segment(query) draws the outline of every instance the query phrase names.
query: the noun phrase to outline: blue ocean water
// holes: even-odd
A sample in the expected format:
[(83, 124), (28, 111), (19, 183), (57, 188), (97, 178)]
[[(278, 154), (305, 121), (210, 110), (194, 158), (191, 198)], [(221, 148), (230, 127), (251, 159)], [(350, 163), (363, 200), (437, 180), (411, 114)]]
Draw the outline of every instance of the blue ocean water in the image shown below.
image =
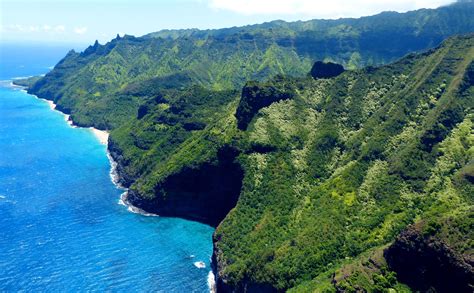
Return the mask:
[[(100, 143), (89, 129), (72, 128), (66, 123), (63, 114), (50, 109), (47, 103), (10, 86), (10, 82), (3, 80), (0, 84), (0, 291), (39, 291), (62, 292), (67, 291), (202, 292), (209, 292), (207, 281), (212, 250), (211, 238), (214, 228), (198, 223), (174, 218), (148, 217), (128, 212), (127, 208), (118, 204), (121, 191), (110, 180), (110, 163), (106, 155), (106, 147)], [(8, 53), (16, 58), (0, 59), (1, 79), (6, 80), (14, 77), (44, 73), (61, 58), (67, 50), (58, 50), (55, 56), (46, 56), (36, 49), (24, 49)], [(207, 268), (198, 268), (193, 264), (202, 260)]]

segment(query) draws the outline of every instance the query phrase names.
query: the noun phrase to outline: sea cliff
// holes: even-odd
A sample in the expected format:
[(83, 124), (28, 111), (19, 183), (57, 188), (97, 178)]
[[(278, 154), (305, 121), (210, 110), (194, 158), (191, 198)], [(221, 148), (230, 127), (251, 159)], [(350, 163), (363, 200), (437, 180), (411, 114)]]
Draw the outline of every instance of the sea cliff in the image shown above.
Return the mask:
[[(351, 292), (361, 288), (369, 292), (395, 289), (408, 292), (410, 282), (398, 268), (404, 266), (389, 259), (411, 245), (406, 229), (420, 219), (430, 222), (433, 218), (454, 216), (465, 227), (469, 226), (473, 204), (472, 129), (474, 45), (472, 35), (451, 37), (436, 48), (417, 54), (410, 54), (393, 63), (378, 67), (368, 67), (343, 71), (338, 65), (330, 75), (320, 73), (322, 63), (318, 63), (312, 76), (308, 67), (304, 74), (293, 76), (294, 70), (289, 59), (280, 54), (268, 54), (272, 60), (285, 60), (284, 73), (288, 76), (261, 77), (271, 69), (259, 71), (254, 82), (234, 84), (245, 88), (226, 88), (223, 83), (212, 83), (195, 76), (185, 78), (171, 73), (166, 77), (132, 77), (138, 65), (123, 66), (132, 69), (119, 78), (123, 86), (95, 83), (89, 87), (90, 80), (103, 81), (108, 71), (95, 72), (89, 62), (100, 59), (117, 65), (122, 63), (124, 48), (146, 47), (156, 41), (129, 37), (101, 47), (97, 44), (82, 53), (71, 52), (51, 73), (35, 83), (29, 90), (39, 96), (52, 99), (80, 125), (91, 125), (110, 130), (109, 151), (116, 162), (121, 184), (129, 189), (126, 201), (148, 212), (197, 220), (215, 227), (213, 263), (217, 280), (217, 290), (223, 292), (336, 291)], [(387, 246), (387, 266), (370, 265), (365, 255), (376, 250), (378, 257)], [(473, 251), (461, 245), (457, 253), (471, 255)], [(462, 233), (454, 233), (452, 241), (461, 243)], [(268, 61), (247, 59), (262, 65)], [(451, 227), (449, 220), (439, 227)], [(344, 272), (342, 277), (333, 277), (338, 272)]]

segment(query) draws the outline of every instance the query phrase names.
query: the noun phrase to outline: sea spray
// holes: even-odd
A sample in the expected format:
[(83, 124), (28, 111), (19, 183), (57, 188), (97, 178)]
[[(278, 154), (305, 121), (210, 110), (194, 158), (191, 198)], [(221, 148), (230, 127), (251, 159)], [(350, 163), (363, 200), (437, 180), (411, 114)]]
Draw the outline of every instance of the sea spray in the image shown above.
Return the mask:
[(210, 292), (211, 293), (216, 293), (216, 287), (215, 276), (212, 270), (210, 271), (209, 272), (207, 278), (207, 282)]
[(122, 193), (118, 202), (119, 206), (120, 205), (126, 206), (128, 211), (133, 213), (148, 217), (158, 217), (159, 215), (151, 213), (149, 213), (131, 204), (127, 199), (128, 195), (128, 191), (127, 191), (123, 193)]
[(206, 264), (202, 261), (196, 261), (198, 262), (194, 262), (194, 266), (200, 269), (202, 269), (206, 267)]

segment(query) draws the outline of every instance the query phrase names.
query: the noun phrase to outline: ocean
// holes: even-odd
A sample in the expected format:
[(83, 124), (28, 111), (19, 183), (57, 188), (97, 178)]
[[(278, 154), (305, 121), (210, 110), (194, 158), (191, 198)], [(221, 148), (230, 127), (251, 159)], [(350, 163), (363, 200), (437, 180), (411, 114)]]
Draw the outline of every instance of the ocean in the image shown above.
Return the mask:
[(62, 113), (50, 109), (49, 104), (11, 85), (11, 79), (20, 76), (44, 74), (66, 54), (68, 47), (54, 47), (1, 45), (0, 56), (0, 291), (57, 292), (81, 291), (142, 292), (209, 292), (208, 280), (212, 250), (212, 227), (198, 223), (175, 218), (149, 217), (129, 212), (119, 201), (122, 190), (112, 183), (110, 173), (111, 165), (107, 157), (106, 146), (100, 143), (90, 129), (74, 128), (67, 124)]

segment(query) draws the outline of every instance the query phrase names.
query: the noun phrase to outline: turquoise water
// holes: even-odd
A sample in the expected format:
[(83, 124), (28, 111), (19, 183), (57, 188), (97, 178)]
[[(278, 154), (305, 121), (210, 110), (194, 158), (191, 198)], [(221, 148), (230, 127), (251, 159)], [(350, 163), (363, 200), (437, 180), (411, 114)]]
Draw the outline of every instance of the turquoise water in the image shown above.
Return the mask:
[[(207, 281), (212, 250), (211, 236), (213, 231), (211, 227), (186, 220), (156, 217), (148, 217), (128, 212), (126, 207), (118, 204), (121, 191), (110, 180), (110, 164), (106, 155), (106, 146), (101, 145), (89, 129), (72, 128), (66, 123), (63, 114), (50, 109), (47, 103), (10, 86), (6, 81), (0, 83), (0, 291), (91, 291), (186, 292), (209, 292)], [(33, 50), (27, 60), (17, 55), (18, 62), (0, 60), (2, 80), (10, 79), (20, 72), (25, 76), (48, 71), (47, 67), (54, 64), (40, 65), (46, 61), (57, 62), (62, 55), (45, 58)], [(193, 264), (202, 260), (207, 268), (198, 268)]]

